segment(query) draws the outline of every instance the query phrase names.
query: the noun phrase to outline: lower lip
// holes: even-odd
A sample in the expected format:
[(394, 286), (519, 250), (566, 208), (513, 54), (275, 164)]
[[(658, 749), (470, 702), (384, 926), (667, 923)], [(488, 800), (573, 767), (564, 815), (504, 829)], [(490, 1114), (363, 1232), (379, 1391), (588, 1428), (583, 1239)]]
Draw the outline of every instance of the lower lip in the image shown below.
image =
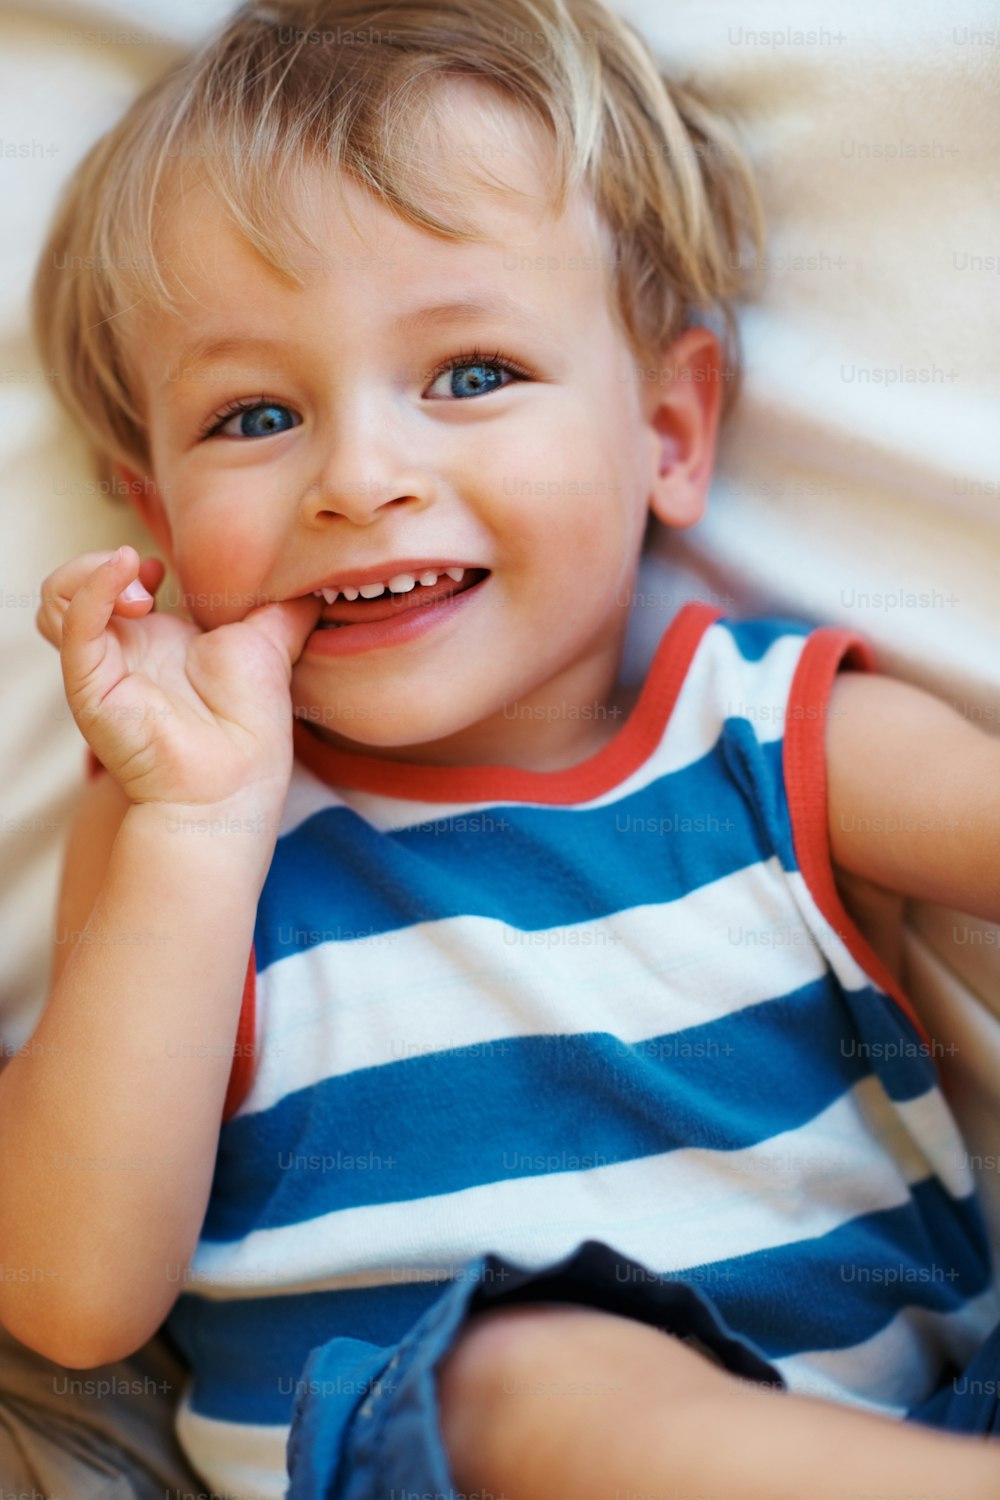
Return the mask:
[(401, 645), (462, 614), (466, 605), (481, 594), (491, 575), (487, 576), (469, 588), (435, 603), (409, 610), (397, 619), (389, 619), (369, 624), (361, 622), (336, 628), (314, 630), (307, 640), (303, 654), (331, 656), (346, 656), (383, 647)]

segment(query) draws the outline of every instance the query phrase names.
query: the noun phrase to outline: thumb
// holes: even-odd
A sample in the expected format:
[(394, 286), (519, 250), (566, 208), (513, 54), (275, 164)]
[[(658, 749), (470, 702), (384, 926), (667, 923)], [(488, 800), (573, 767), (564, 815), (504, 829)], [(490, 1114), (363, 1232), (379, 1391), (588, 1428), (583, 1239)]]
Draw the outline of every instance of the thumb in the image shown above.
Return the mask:
[(254, 608), (245, 617), (243, 621), (261, 632), (287, 661), (289, 672), (303, 651), (307, 640), (317, 623), (325, 603), (310, 594), (270, 603)]

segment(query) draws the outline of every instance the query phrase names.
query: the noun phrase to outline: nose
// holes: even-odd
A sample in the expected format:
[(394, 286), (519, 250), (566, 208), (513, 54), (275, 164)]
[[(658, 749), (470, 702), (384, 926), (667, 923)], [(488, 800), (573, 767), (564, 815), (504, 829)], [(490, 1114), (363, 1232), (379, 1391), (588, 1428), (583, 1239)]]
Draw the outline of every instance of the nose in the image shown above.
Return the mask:
[[(339, 517), (361, 526), (370, 525), (391, 508), (423, 509), (433, 501), (434, 483), (430, 470), (412, 462), (412, 443), (406, 443), (384, 411), (360, 410), (353, 404), (350, 411), (342, 410), (335, 421), (328, 424), (318, 441), (316, 467), (301, 497), (300, 515), (307, 525), (324, 527)], [(408, 446), (411, 454), (403, 456)]]

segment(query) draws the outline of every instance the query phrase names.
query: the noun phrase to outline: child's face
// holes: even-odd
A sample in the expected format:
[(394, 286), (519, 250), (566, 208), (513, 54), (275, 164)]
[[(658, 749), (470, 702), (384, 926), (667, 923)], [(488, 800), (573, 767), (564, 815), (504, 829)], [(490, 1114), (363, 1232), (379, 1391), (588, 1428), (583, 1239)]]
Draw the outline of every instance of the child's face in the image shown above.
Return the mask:
[[(324, 252), (301, 290), (279, 280), (239, 236), (204, 188), (189, 189), (180, 208), (162, 222), (162, 250), (185, 293), (181, 318), (159, 313), (144, 322), (139, 358), (155, 483), (136, 502), (176, 570), (189, 614), (205, 629), (242, 618), (255, 604), (310, 593), (329, 580), (382, 565), (386, 581), (401, 558), (455, 560), (490, 575), (462, 606), (412, 638), (347, 655), (323, 652), (325, 631), (313, 632), (293, 672), (292, 695), (297, 711), (335, 744), (430, 762), (488, 761), (552, 769), (584, 759), (622, 726), (597, 706), (612, 704), (645, 521), (650, 504), (669, 525), (698, 519), (711, 465), (719, 385), (702, 374), (644, 380), (609, 304), (607, 249), (579, 195), (561, 218), (546, 214), (537, 145), (513, 116), (506, 139), (481, 118), (473, 121), (442, 168), (453, 180), (474, 146), (506, 181), (537, 196), (526, 200), (471, 185), (465, 201), (491, 240), (466, 244), (437, 237), (397, 218), (369, 194), (327, 169), (314, 168), (311, 230)], [(718, 351), (711, 335), (695, 330), (674, 349), (712, 367)], [(491, 362), (496, 352), (524, 367), (527, 379), (513, 378)], [(225, 418), (225, 408), (236, 400), (257, 408)], [(198, 355), (192, 347), (222, 341), (226, 348)], [(494, 306), (456, 310), (466, 299)]]

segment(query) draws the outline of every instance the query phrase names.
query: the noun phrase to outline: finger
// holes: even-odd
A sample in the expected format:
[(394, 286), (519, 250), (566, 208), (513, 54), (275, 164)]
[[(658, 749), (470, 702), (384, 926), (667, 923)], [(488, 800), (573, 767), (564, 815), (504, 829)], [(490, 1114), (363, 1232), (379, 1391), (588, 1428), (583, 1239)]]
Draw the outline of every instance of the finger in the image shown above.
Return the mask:
[(133, 547), (124, 546), (92, 570), (70, 602), (62, 619), (62, 666), (68, 701), (75, 712), (85, 702), (97, 705), (124, 673), (124, 660), (120, 644), (108, 627), (118, 595), (139, 575), (139, 556)]
[(263, 632), (288, 661), (289, 671), (302, 653), (307, 639), (315, 627), (324, 606), (324, 601), (310, 594), (267, 604), (251, 610), (245, 618), (245, 623), (250, 623)]
[(165, 566), (159, 559), (150, 558), (141, 560), (138, 578), (131, 583), (119, 595), (115, 603), (114, 614), (127, 618), (140, 618), (155, 607), (154, 594), (162, 582), (165, 572)]
[(95, 569), (105, 563), (114, 554), (108, 550), (81, 554), (53, 571), (43, 582), (41, 588), (41, 603), (36, 615), (36, 625), (42, 635), (58, 649), (61, 644), (62, 621), (72, 599)]
[[(42, 635), (58, 649), (61, 643), (62, 621), (72, 599), (93, 571), (114, 555), (111, 551), (84, 553), (57, 569), (44, 580), (41, 591), (41, 603), (36, 615), (36, 625)], [(130, 598), (121, 597), (116, 606), (116, 612), (128, 618), (137, 618), (147, 613), (152, 605), (152, 597), (163, 581), (165, 566), (158, 558), (146, 558), (140, 563), (137, 593)]]

